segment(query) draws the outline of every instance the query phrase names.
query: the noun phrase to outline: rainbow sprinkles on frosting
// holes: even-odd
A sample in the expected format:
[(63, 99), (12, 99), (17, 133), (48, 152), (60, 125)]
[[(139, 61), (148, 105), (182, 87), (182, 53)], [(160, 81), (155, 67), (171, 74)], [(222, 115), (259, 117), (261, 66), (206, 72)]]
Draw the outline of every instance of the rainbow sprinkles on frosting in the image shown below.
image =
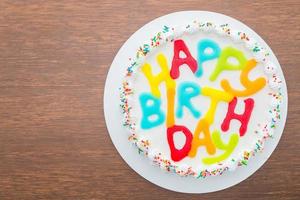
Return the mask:
[(129, 130), (129, 139), (137, 148), (139, 153), (143, 153), (154, 163), (158, 165), (163, 169), (184, 176), (190, 175), (197, 178), (221, 174), (227, 170), (235, 170), (237, 166), (247, 165), (249, 158), (257, 152), (262, 151), (266, 139), (272, 137), (280, 117), (280, 106), (283, 99), (281, 88), (282, 81), (278, 75), (276, 65), (269, 60), (269, 54), (256, 42), (245, 33), (231, 29), (228, 24), (219, 25), (209, 22), (195, 22), (183, 27), (171, 28), (164, 26), (162, 31), (157, 34), (139, 48), (134, 59), (130, 59), (131, 63), (126, 72), (120, 94), (122, 112), (124, 119), (123, 125)]

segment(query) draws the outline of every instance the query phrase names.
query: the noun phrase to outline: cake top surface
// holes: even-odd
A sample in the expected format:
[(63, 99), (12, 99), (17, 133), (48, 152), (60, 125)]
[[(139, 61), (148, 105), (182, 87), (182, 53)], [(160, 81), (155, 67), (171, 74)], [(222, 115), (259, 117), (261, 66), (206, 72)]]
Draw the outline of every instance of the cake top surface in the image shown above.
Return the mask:
[(185, 176), (203, 177), (222, 174), (225, 170), (233, 170), (238, 166), (247, 165), (249, 158), (257, 152), (262, 150), (266, 139), (273, 135), (277, 122), (280, 118), (280, 105), (282, 101), (281, 86), (281, 81), (277, 73), (277, 66), (268, 59), (268, 52), (245, 33), (231, 29), (228, 24), (218, 25), (211, 22), (204, 22), (194, 21), (186, 26), (173, 28), (165, 26), (147, 42), (141, 45), (127, 70), (121, 90), (121, 106), (124, 117), (124, 126), (129, 130), (129, 140), (137, 146), (139, 152), (148, 156), (150, 160), (166, 170)]

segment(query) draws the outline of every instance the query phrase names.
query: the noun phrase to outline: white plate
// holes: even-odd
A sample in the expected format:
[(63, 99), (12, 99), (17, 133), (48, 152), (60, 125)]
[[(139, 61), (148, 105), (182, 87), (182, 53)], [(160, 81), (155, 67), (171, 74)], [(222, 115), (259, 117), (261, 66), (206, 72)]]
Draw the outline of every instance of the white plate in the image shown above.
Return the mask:
[(122, 124), (122, 117), (119, 106), (119, 91), (128, 61), (128, 57), (133, 57), (138, 47), (155, 33), (161, 30), (164, 25), (172, 27), (189, 23), (196, 19), (201, 19), (201, 21), (212, 21), (217, 24), (222, 24), (227, 23), (239, 30), (246, 32), (263, 46), (271, 53), (270, 58), (277, 66), (281, 66), (268, 45), (264, 42), (262, 38), (251, 29), (239, 21), (225, 15), (206, 11), (182, 11), (163, 16), (152, 21), (145, 25), (132, 35), (124, 44), (119, 51), (114, 59), (107, 76), (104, 94), (104, 111), (107, 128), (113, 143), (122, 157), (130, 167), (147, 180), (157, 185), (170, 190), (187, 193), (206, 193), (221, 190), (235, 185), (246, 179), (261, 167), (267, 160), (275, 149), (281, 137), (285, 124), (287, 113), (287, 92), (286, 85), (281, 68), (279, 74), (284, 83), (282, 87), (284, 99), (282, 106), (282, 117), (273, 139), (268, 139), (265, 145), (264, 151), (251, 158), (248, 165), (244, 167), (239, 167), (233, 172), (226, 172), (221, 176), (211, 176), (204, 179), (196, 179), (192, 177), (181, 177), (175, 174), (165, 172), (158, 167), (151, 165), (149, 160), (145, 157), (138, 154), (137, 149), (128, 140), (128, 135)]

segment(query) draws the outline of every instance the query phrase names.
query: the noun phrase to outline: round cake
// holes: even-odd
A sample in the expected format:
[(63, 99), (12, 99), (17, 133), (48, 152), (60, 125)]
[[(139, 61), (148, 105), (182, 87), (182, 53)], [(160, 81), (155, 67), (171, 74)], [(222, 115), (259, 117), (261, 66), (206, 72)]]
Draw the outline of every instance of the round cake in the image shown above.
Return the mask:
[(129, 132), (128, 140), (136, 146), (138, 153), (145, 155), (154, 163), (164, 170), (175, 173), (181, 176), (192, 176), (198, 178), (213, 175), (219, 175), (228, 170), (233, 171), (238, 166), (247, 165), (250, 158), (263, 149), (266, 139), (272, 137), (280, 118), (280, 106), (283, 99), (281, 88), (282, 82), (277, 72), (277, 66), (268, 59), (269, 54), (264, 47), (259, 44), (245, 33), (231, 28), (229, 24), (218, 25), (212, 22), (201, 22), (196, 20), (185, 26), (173, 27), (165, 26), (149, 40), (143, 43), (137, 51), (135, 58), (130, 58), (130, 64), (126, 70), (123, 83), (120, 87), (120, 101), (121, 111), (124, 118), (123, 124)]

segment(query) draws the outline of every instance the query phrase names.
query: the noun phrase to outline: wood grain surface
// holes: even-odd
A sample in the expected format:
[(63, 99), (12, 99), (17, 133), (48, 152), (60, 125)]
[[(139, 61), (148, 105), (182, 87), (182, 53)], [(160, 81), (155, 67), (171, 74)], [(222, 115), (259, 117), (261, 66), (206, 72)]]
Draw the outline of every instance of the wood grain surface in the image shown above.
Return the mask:
[[(300, 199), (300, 145), (300, 104), (300, 83), (299, 79), (300, 69), (300, 0), (272, 1), (214, 1), (186, 0), (182, 1), (152, 0), (113, 1), (109, 0), (81, 1), (62, 0), (58, 1), (12, 1), (1, 0), (0, 5), (0, 199), (173, 199)], [(128, 37), (143, 25), (157, 17), (173, 12), (183, 10), (206, 10), (218, 12), (231, 16), (243, 22), (255, 30), (270, 45), (280, 62), (287, 82), (289, 95), (289, 109), (287, 123), (281, 140), (277, 148), (265, 165), (251, 177), (234, 187), (218, 192), (200, 195), (190, 195), (172, 192), (158, 187), (145, 180), (133, 171), (121, 158), (110, 140), (104, 120), (103, 109), (103, 94), (105, 79), (111, 63), (118, 50)]]

